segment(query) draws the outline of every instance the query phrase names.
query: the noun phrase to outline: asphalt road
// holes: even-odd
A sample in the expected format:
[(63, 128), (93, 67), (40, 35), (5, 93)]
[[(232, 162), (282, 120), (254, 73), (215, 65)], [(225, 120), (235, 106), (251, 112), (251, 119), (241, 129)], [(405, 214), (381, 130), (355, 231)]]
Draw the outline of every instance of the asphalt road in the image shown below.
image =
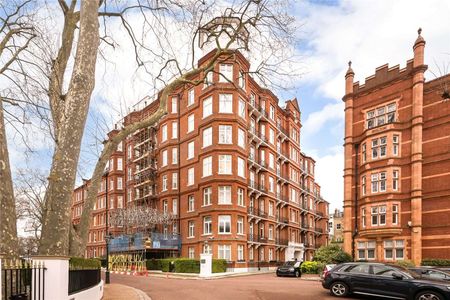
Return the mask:
[[(328, 290), (323, 289), (320, 282), (314, 281), (301, 280), (296, 278), (279, 278), (272, 274), (266, 274), (209, 280), (187, 279), (174, 279), (120, 275), (111, 274), (111, 282), (127, 285), (142, 290), (154, 300), (202, 300), (206, 299), (221, 300), (250, 299), (267, 300), (271, 299), (292, 300), (304, 299), (325, 300), (338, 299), (331, 296)], [(361, 299), (355, 297), (339, 299)]]

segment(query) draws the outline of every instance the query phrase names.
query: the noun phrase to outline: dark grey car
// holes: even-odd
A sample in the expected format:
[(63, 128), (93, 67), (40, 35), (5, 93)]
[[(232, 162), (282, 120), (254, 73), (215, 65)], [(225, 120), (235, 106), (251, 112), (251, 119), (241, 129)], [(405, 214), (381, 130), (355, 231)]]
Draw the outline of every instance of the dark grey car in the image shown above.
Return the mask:
[(358, 262), (354, 263), (346, 263), (338, 265), (327, 273), (326, 277), (322, 280), (322, 285), (325, 289), (329, 289), (332, 295), (339, 297), (344, 297), (352, 293), (362, 295), (375, 296), (381, 298), (397, 299), (420, 300), (450, 300), (450, 283), (446, 281), (424, 279), (419, 275), (400, 266), (380, 263), (367, 263)]

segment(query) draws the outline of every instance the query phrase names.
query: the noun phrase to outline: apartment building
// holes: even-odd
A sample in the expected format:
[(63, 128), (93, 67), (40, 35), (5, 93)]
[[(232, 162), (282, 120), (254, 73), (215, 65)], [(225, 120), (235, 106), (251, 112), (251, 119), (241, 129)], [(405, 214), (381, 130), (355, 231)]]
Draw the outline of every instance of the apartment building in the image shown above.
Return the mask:
[(344, 250), (354, 254), (356, 259), (367, 260), (390, 261), (409, 259), (418, 264), (423, 258), (450, 258), (450, 221), (449, 217), (450, 201), (450, 107), (448, 88), (450, 84), (449, 74), (426, 82), (424, 74), (427, 69), (424, 60), (425, 41), (419, 29), (419, 35), (413, 46), (414, 58), (407, 61), (405, 68), (382, 66), (376, 69), (375, 74), (367, 78), (364, 85), (354, 81), (354, 72), (349, 65), (345, 78), (345, 152), (344, 197)]
[(343, 212), (338, 209), (335, 209), (334, 213), (330, 216), (329, 227), (330, 225), (330, 237), (332, 242), (335, 243), (343, 243), (343, 223), (344, 219), (343, 216)]
[[(314, 179), (315, 160), (301, 152), (300, 141), (301, 132), (300, 109), (296, 99), (286, 101), (283, 107), (279, 105), (279, 99), (269, 90), (261, 87), (249, 74), (249, 62), (239, 51), (233, 51), (222, 58), (213, 71), (207, 74), (204, 84), (196, 86), (185, 86), (169, 97), (167, 113), (156, 126), (139, 130), (124, 140), (111, 159), (111, 168), (108, 174), (111, 210), (132, 205), (147, 205), (177, 216), (177, 221), (171, 225), (157, 227), (158, 231), (166, 238), (176, 237), (180, 239), (179, 257), (199, 258), (201, 253), (212, 253), (214, 258), (223, 258), (233, 262), (236, 268), (252, 268), (266, 263), (296, 259), (312, 259), (315, 249), (328, 243), (328, 204), (320, 194), (320, 187)], [(93, 217), (100, 217), (100, 223), (94, 223), (91, 232), (95, 235), (88, 245), (87, 256), (103, 255), (105, 245), (104, 241), (98, 242), (106, 232), (105, 226), (101, 227), (103, 233), (95, 233), (97, 224), (103, 224), (104, 206), (102, 202), (104, 190), (99, 191), (99, 202)], [(148, 116), (157, 109), (159, 102), (155, 99), (143, 99), (123, 121), (127, 125)], [(74, 192), (74, 222), (80, 213), (81, 194), (82, 186)], [(215, 52), (211, 51), (198, 61), (199, 65), (206, 64)]]

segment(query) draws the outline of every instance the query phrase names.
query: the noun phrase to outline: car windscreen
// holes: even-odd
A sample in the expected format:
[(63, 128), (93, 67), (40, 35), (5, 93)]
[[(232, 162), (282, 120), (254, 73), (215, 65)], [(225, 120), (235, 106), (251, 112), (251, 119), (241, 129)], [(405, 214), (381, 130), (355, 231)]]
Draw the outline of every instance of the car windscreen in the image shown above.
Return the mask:
[(289, 262), (285, 262), (284, 265), (285, 266), (294, 266), (296, 262), (294, 261), (287, 261)]

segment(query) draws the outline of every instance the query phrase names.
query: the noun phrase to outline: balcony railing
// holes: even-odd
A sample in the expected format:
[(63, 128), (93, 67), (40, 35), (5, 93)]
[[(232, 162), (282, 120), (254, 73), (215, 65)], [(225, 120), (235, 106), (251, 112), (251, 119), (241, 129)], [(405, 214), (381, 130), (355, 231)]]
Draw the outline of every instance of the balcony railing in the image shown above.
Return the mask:
[(266, 243), (267, 241), (267, 237), (261, 235), (255, 234), (247, 234), (247, 240), (253, 242)]
[(251, 215), (258, 216), (264, 218), (268, 217), (267, 216), (267, 213), (265, 211), (258, 208), (253, 207), (249, 207), (248, 209), (248, 213)]
[(288, 239), (286, 239), (276, 238), (275, 240), (275, 244), (280, 245), (288, 245), (288, 241), (289, 243)]
[(277, 126), (278, 130), (282, 133), (287, 137), (289, 137), (288, 131), (283, 127), (282, 128), (281, 124), (277, 124)]
[(284, 196), (280, 193), (276, 193), (276, 198), (284, 202), (288, 203), (289, 201), (288, 197)]
[(249, 186), (254, 189), (257, 189), (258, 185), (255, 181), (251, 180), (249, 180), (248, 183)]
[(280, 216), (281, 215), (276, 215), (276, 219), (278, 222), (288, 224), (289, 222), (288, 218)]

